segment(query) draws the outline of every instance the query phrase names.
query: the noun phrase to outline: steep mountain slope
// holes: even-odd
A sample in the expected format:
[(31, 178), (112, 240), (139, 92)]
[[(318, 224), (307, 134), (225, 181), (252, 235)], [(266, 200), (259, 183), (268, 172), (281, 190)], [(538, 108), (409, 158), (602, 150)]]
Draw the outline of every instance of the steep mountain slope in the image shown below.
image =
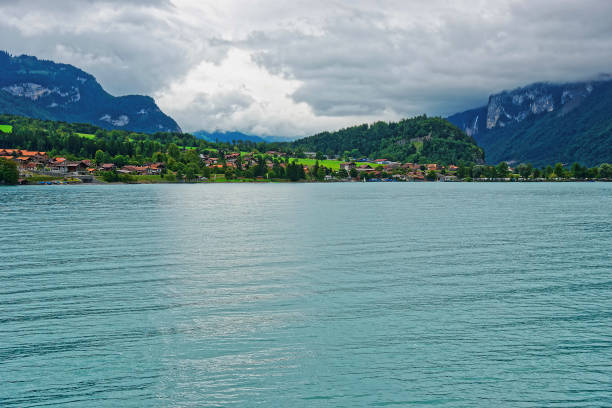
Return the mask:
[(593, 81), (559, 84), (538, 83), (513, 90), (491, 95), (487, 106), (467, 111), (450, 116), (448, 120), (473, 136), (480, 146), (484, 147), (488, 163), (507, 161), (511, 163), (530, 162), (536, 165), (543, 165), (559, 162), (569, 162), (578, 161), (585, 165), (594, 165), (610, 161), (612, 157), (609, 146), (612, 146), (612, 82), (605, 78)]
[(347, 151), (354, 156), (364, 155), (373, 158), (386, 158), (391, 160), (425, 162), (456, 163), (461, 161), (481, 163), (484, 158), (482, 149), (476, 146), (474, 139), (463, 132), (458, 128), (442, 118), (430, 118), (426, 116), (420, 116), (410, 119), (405, 119), (397, 123), (378, 122), (370, 125), (366, 124), (347, 128), (334, 132), (325, 132), (292, 142), (292, 147), (302, 149), (306, 151), (319, 151), (327, 154), (340, 155)]
[(166, 132), (181, 132), (180, 128), (174, 120), (165, 114), (158, 108), (153, 99), (147, 96), (134, 95), (115, 97), (107, 93), (92, 75), (70, 65), (56, 63), (25, 55), (14, 57), (4, 52), (0, 52), (0, 113), (23, 115), (43, 119), (88, 123), (108, 129), (120, 129), (150, 133), (159, 131)]
[(588, 166), (593, 166), (612, 161), (612, 82), (608, 82), (595, 87), (589, 96), (583, 103), (567, 112), (562, 110), (549, 112), (539, 115), (533, 115), (512, 126), (494, 128), (477, 136), (477, 140), (487, 153), (487, 158), (492, 162), (506, 161), (510, 163), (529, 162), (541, 166), (558, 162), (569, 163), (578, 162)]
[(480, 107), (455, 114), (447, 118), (447, 120), (461, 129), (468, 135), (473, 137), (486, 131), (487, 106)]

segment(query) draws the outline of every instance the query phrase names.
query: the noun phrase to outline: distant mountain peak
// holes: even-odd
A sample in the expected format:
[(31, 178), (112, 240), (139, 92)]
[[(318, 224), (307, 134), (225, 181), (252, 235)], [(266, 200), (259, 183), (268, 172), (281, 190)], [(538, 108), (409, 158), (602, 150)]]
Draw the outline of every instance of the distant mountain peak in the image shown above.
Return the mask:
[(0, 113), (16, 114), (35, 118), (88, 123), (108, 129), (122, 129), (149, 133), (161, 131), (170, 132), (181, 132), (180, 128), (174, 120), (162, 112), (151, 97), (138, 95), (115, 97), (107, 93), (91, 74), (71, 65), (58, 63), (26, 55), (12, 56), (3, 50), (0, 54)]
[(217, 129), (211, 132), (203, 130), (193, 132), (193, 135), (199, 138), (212, 142), (217, 142), (231, 143), (235, 141), (248, 141), (256, 143), (265, 142), (273, 142), (286, 141), (291, 140), (286, 138), (270, 136), (260, 136), (248, 134), (236, 131), (221, 130)]

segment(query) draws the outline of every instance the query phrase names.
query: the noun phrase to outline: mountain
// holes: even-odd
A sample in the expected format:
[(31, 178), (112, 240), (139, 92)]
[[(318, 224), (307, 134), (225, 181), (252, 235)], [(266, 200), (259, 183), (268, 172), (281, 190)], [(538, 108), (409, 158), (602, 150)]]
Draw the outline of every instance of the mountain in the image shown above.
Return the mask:
[(271, 136), (259, 136), (251, 135), (236, 131), (222, 131), (218, 130), (211, 132), (201, 130), (192, 133), (199, 138), (211, 142), (216, 142), (231, 143), (234, 141), (247, 141), (257, 143), (264, 142), (268, 143), (279, 142), (286, 142), (289, 140), (293, 140), (285, 137)]
[(325, 132), (291, 142), (292, 147), (301, 149), (305, 151), (322, 152), (328, 155), (341, 155), (347, 150), (353, 157), (366, 156), (372, 158), (386, 158), (390, 160), (421, 162), (436, 162), (450, 164), (456, 164), (461, 161), (481, 163), (485, 160), (482, 149), (477, 146), (473, 138), (467, 135), (458, 128), (442, 118), (421, 116), (405, 119), (399, 122), (379, 122), (346, 128), (335, 132)]
[(12, 56), (0, 50), (0, 113), (21, 115), (42, 119), (88, 123), (108, 129), (121, 129), (145, 133), (164, 132), (181, 132), (180, 128), (174, 120), (162, 112), (151, 97), (138, 95), (115, 97), (106, 92), (93, 76), (71, 65), (55, 63), (51, 61), (41, 60), (31, 56)]
[(209, 132), (202, 130), (194, 132), (193, 131), (193, 135), (201, 139), (211, 142), (219, 142), (230, 143), (233, 141), (249, 141), (257, 143), (263, 142), (267, 141), (263, 138), (258, 136), (244, 134), (244, 133), (233, 131), (219, 131)]
[(504, 161), (511, 163), (530, 162), (535, 165), (541, 166), (557, 162), (570, 163), (575, 161), (590, 166), (612, 161), (612, 83), (607, 76), (597, 80), (559, 84), (547, 83), (536, 83), (520, 88), (491, 95), (486, 106), (451, 115), (448, 120), (475, 138), (479, 145), (484, 148), (488, 162), (493, 163)]
[(474, 137), (477, 135), (481, 134), (487, 130), (486, 126), (487, 120), (487, 106), (477, 108), (458, 113), (447, 118), (447, 120), (461, 129), (470, 136)]

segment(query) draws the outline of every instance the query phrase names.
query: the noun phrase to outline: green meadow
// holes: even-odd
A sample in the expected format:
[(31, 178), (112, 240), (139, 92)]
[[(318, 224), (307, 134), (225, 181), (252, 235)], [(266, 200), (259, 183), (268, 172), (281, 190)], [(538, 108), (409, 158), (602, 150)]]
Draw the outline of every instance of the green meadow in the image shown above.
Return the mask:
[(95, 139), (95, 135), (94, 134), (78, 133), (77, 131), (76, 135), (82, 138), (83, 138), (91, 140)]
[[(319, 160), (319, 165), (329, 168), (335, 171), (339, 170), (341, 161), (337, 160)], [(318, 160), (314, 159), (304, 158), (299, 159), (290, 159), (290, 161), (294, 161), (300, 164), (308, 166), (314, 166)]]
[(12, 133), (13, 127), (10, 125), (0, 125), (0, 131), (6, 133)]
[[(340, 164), (344, 162), (340, 160), (319, 160), (319, 165), (329, 168), (337, 172), (340, 168)], [(290, 159), (291, 161), (295, 161), (299, 164), (310, 166), (314, 166), (317, 161), (316, 159)], [(377, 166), (376, 164), (367, 162), (356, 162), (357, 166), (365, 164), (370, 165), (373, 169)]]

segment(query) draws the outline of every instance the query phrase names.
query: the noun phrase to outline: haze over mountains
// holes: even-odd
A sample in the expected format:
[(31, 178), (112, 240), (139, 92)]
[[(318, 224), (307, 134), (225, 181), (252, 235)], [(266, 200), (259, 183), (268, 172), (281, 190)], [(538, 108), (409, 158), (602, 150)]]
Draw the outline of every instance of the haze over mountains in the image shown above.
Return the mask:
[(289, 139), (281, 137), (251, 135), (236, 131), (228, 131), (216, 130), (212, 132), (202, 130), (193, 132), (193, 135), (199, 138), (212, 142), (221, 142), (230, 143), (242, 140), (243, 141), (248, 141), (257, 143), (264, 142), (273, 142), (288, 141)]
[(182, 130), (175, 121), (160, 110), (151, 97), (138, 95), (115, 97), (106, 92), (93, 76), (71, 65), (55, 63), (51, 61), (40, 60), (35, 57), (23, 55), (19, 56), (12, 56), (5, 52), (0, 52), (0, 112), (37, 118), (73, 122), (81, 122), (93, 124), (108, 129), (121, 129), (142, 132), (178, 132)]

